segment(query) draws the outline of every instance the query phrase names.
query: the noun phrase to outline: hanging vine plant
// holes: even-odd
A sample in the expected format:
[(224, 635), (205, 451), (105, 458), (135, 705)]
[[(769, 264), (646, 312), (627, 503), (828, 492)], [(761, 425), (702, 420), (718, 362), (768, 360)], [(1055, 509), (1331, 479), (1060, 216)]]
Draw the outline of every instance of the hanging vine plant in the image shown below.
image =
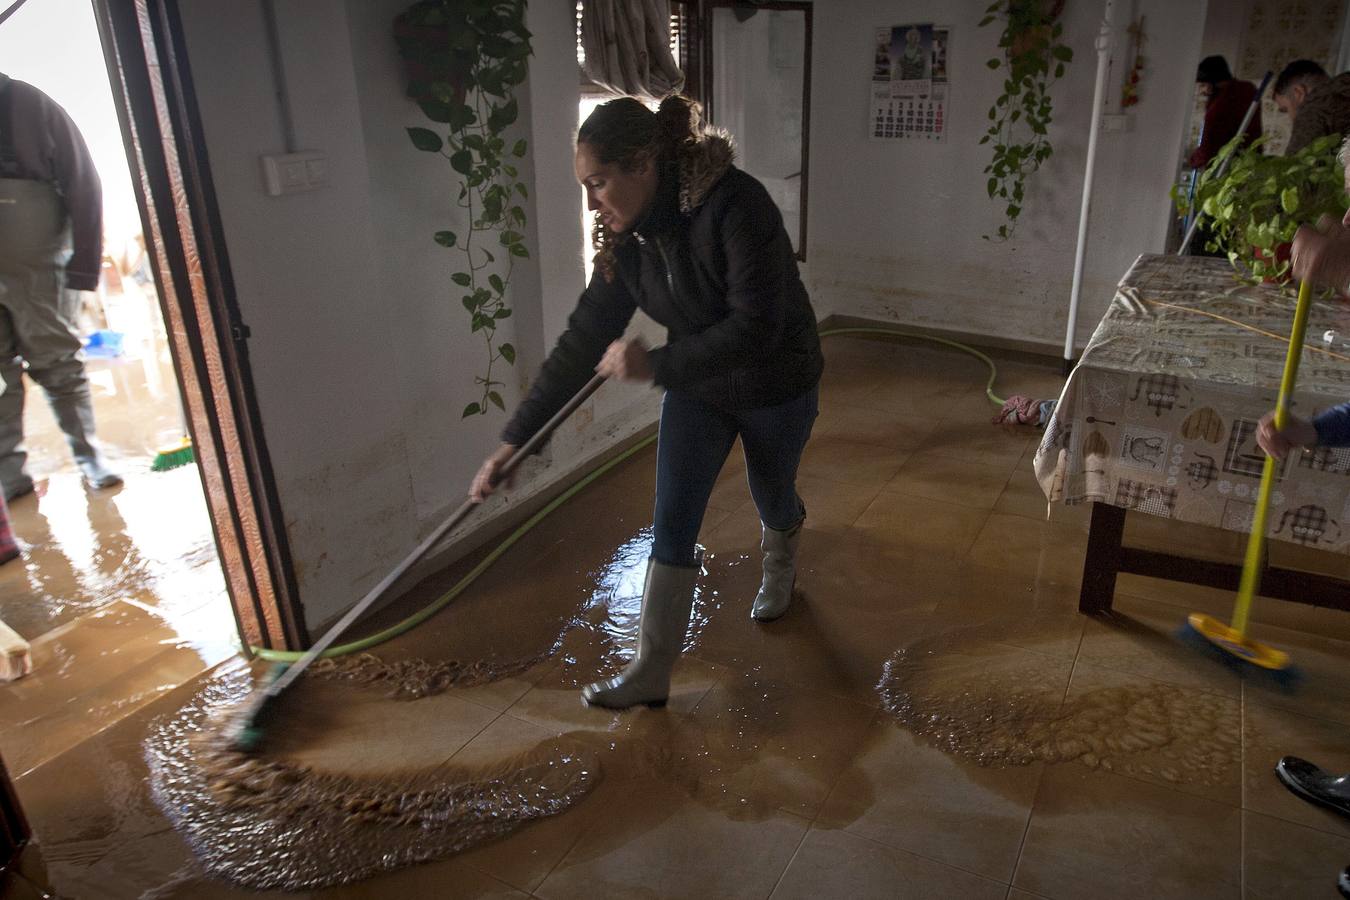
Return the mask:
[(468, 227), (436, 231), (434, 242), (458, 255), (457, 269), (450, 277), (470, 318), (471, 330), (486, 342), (486, 371), (474, 377), (479, 397), (464, 408), (463, 417), (486, 414), (492, 406), (505, 409), (499, 389), (505, 383), (493, 375), (498, 361), (513, 366), (517, 355), (511, 343), (496, 341), (496, 325), (512, 315), (505, 298), (516, 261), (530, 257), (522, 232), (527, 220), (523, 204), (529, 196), (515, 161), (526, 156), (527, 142), (520, 138), (509, 146), (506, 132), (519, 116), (515, 90), (527, 76), (527, 61), (532, 52), (529, 33), (524, 24), (525, 0), (420, 0), (395, 19), (394, 36), (409, 78), (407, 93), (440, 129), (409, 127), (406, 132), (417, 150), (441, 155), (459, 179), (458, 205), (467, 211)]
[(980, 27), (1000, 21), (1004, 24), (999, 44), (1003, 54), (986, 62), (990, 69), (1004, 70), (1003, 90), (987, 113), (990, 125), (979, 144), (993, 144), (993, 157), (985, 169), (988, 197), (1004, 204), (1008, 221), (1000, 225), (995, 238), (1006, 241), (1012, 237), (1024, 204), (1026, 181), (1054, 152), (1047, 134), (1052, 118), (1052, 106), (1049, 95), (1050, 86), (1063, 75), (1074, 53), (1061, 41), (1063, 28), (1059, 20), (1065, 0), (998, 0), (988, 7)]

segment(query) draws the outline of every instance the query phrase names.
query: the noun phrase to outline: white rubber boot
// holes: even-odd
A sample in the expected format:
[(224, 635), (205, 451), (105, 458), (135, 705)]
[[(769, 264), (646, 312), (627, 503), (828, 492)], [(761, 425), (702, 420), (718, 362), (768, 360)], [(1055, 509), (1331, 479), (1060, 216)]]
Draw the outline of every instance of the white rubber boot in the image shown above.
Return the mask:
[(663, 707), (668, 701), (672, 669), (680, 654), (691, 615), (696, 579), (701, 566), (677, 567), (649, 560), (640, 616), (638, 651), (630, 664), (616, 677), (589, 685), (581, 691), (585, 704), (614, 709), (622, 709), (641, 704), (656, 708)]
[(775, 530), (762, 523), (762, 537), (761, 548), (763, 552), (762, 583), (752, 606), (751, 617), (760, 622), (769, 622), (782, 617), (790, 607), (795, 580), (797, 550), (805, 517), (792, 528), (785, 531)]

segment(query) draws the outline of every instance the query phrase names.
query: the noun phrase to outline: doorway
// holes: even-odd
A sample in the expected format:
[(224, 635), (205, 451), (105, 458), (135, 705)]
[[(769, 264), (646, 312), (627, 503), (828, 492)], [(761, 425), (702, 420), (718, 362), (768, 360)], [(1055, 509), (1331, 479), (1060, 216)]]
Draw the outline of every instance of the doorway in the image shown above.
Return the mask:
[[(33, 643), (34, 673), (0, 689), (0, 751), (21, 792), (24, 774), (214, 664), (254, 647), (299, 648), (307, 641), (248, 366), (246, 326), (237, 315), (204, 152), (174, 3), (107, 0), (44, 0), (22, 6), (0, 28), (0, 55), (7, 73), (44, 91), (65, 107), (89, 145), (106, 192), (104, 258), (99, 290), (85, 297), (78, 324), (85, 346), (99, 436), (124, 485), (98, 491), (85, 487), (41, 394), (30, 386), (25, 420), (35, 492), (12, 503), (11, 514), (24, 556), (0, 568), (0, 617)], [(151, 470), (158, 450), (186, 434), (191, 437), (195, 461), (167, 471)]]

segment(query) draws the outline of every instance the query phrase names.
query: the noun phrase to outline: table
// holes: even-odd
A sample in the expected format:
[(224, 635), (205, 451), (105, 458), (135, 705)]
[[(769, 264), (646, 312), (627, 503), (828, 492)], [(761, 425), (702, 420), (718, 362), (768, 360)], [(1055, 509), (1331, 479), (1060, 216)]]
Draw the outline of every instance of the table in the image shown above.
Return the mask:
[[(1093, 504), (1079, 610), (1092, 613), (1110, 610), (1117, 572), (1128, 572), (1236, 590), (1241, 566), (1122, 545), (1121, 537), (1128, 510), (1237, 531), (1249, 531), (1264, 458), (1254, 439), (1257, 422), (1275, 404), (1295, 305), (1295, 294), (1287, 288), (1241, 284), (1225, 260), (1144, 254), (1129, 269), (1065, 387), (1034, 460), (1036, 476), (1051, 503)], [(1268, 520), (1268, 538), (1341, 554), (1350, 554), (1350, 448), (1319, 448), (1287, 458), (1279, 469)], [(1293, 411), (1304, 417), (1350, 399), (1350, 302), (1319, 298), (1312, 307)], [(1266, 566), (1260, 594), (1350, 610), (1350, 583), (1301, 571)]]

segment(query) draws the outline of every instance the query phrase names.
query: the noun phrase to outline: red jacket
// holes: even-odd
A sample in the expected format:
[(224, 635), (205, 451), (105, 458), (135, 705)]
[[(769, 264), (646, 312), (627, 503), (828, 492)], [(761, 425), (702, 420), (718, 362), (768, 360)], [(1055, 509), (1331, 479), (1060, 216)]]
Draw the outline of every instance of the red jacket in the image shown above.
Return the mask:
[[(1206, 106), (1204, 123), (1200, 145), (1189, 157), (1190, 168), (1200, 169), (1205, 167), (1236, 134), (1241, 123), (1256, 94), (1256, 87), (1247, 81), (1230, 80), (1217, 85)], [(1257, 139), (1262, 134), (1261, 113), (1258, 107), (1246, 131), (1245, 146)]]
[(96, 290), (99, 281), (102, 257), (102, 204), (101, 183), (91, 155), (78, 129), (62, 107), (36, 87), (0, 73), (0, 112), (8, 111), (7, 118), (0, 117), (0, 140), (11, 142), (14, 155), (13, 171), (0, 171), (0, 176), (50, 183), (60, 195), (71, 223), (73, 254), (65, 269), (66, 286), (74, 290)]

